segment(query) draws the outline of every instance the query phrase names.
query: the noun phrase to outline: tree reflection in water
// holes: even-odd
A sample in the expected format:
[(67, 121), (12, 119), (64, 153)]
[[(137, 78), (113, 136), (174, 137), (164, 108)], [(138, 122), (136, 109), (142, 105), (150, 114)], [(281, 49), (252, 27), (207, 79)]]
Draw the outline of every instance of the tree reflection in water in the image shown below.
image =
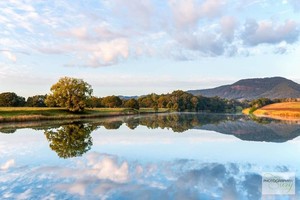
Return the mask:
[(74, 123), (72, 124), (66, 125), (62, 125), (60, 128), (52, 129), (45, 130), (44, 134), (45, 132), (46, 137), (50, 144), (50, 148), (56, 152), (59, 157), (64, 158), (68, 158), (81, 156), (85, 153), (90, 150), (93, 143), (92, 142), (91, 132), (96, 129), (96, 127), (90, 124)]
[(91, 149), (92, 143), (91, 132), (98, 128), (102, 127), (107, 130), (118, 129), (124, 124), (130, 129), (135, 129), (139, 126), (143, 126), (152, 129), (169, 129), (177, 133), (181, 133), (191, 129), (206, 130), (213, 131), (224, 134), (232, 135), (242, 140), (251, 141), (280, 142), (285, 142), (294, 139), (300, 135), (300, 123), (282, 121), (263, 118), (251, 118), (247, 116), (239, 115), (210, 114), (198, 113), (172, 113), (170, 114), (137, 115), (131, 116), (123, 116), (88, 120), (88, 123), (76, 122), (72, 121), (64, 122), (63, 121), (58, 124), (46, 122), (32, 123), (16, 123), (0, 124), (0, 133), (13, 133), (19, 128), (30, 128), (38, 130), (43, 130), (50, 144), (51, 149), (55, 151), (59, 157), (66, 158), (74, 157), (82, 155)]

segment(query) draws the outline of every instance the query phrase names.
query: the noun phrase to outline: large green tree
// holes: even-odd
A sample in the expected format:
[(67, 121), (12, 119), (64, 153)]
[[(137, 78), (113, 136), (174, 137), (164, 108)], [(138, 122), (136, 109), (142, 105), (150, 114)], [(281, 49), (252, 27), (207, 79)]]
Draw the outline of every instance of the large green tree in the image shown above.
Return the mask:
[(128, 108), (139, 109), (139, 104), (137, 100), (135, 99), (130, 99), (128, 100), (124, 103), (124, 107)]
[(105, 97), (102, 99), (102, 103), (105, 107), (114, 108), (120, 107), (122, 104), (122, 100), (117, 96), (116, 96), (112, 95), (114, 96), (109, 96)]
[(86, 102), (88, 98), (90, 98), (93, 91), (90, 85), (81, 79), (66, 77), (62, 77), (64, 78), (59, 79), (59, 81), (51, 87), (51, 94), (48, 95), (45, 101), (46, 105), (49, 106), (57, 105), (61, 107), (66, 107), (69, 111), (76, 112), (82, 112), (86, 106)]
[(26, 106), (31, 107), (46, 107), (45, 101), (46, 97), (46, 95), (36, 95), (34, 96), (28, 97), (26, 102)]
[(20, 107), (25, 105), (25, 98), (17, 95), (18, 94), (16, 94), (12, 92), (5, 92), (0, 94), (0, 107)]
[(91, 149), (92, 143), (91, 132), (97, 128), (92, 125), (88, 124), (74, 123), (75, 124), (64, 125), (59, 128), (55, 129), (53, 129), (45, 130), (45, 134), (47, 139), (50, 143), (50, 148), (56, 152), (58, 156), (62, 158), (66, 158), (77, 157), (82, 155)]

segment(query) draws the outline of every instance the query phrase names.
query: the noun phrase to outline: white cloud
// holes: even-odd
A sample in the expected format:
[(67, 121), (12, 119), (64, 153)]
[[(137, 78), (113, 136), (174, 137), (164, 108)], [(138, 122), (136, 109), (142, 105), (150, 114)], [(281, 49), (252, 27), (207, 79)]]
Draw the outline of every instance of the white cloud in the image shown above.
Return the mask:
[(277, 44), (281, 42), (286, 42), (291, 44), (296, 42), (298, 40), (300, 32), (298, 24), (295, 21), (291, 20), (287, 20), (284, 24), (280, 25), (274, 22), (268, 21), (260, 21), (258, 22), (254, 20), (249, 20), (245, 23), (244, 28), (244, 30), (242, 34), (242, 38), (244, 42), (246, 45), (255, 46), (263, 43), (272, 44)]
[(185, 28), (190, 26), (194, 26), (198, 21), (200, 16), (199, 11), (200, 10), (199, 6), (196, 2), (195, 0), (169, 0), (170, 8), (171, 8), (175, 23), (175, 25), (179, 28)]
[(87, 28), (85, 27), (80, 27), (78, 28), (72, 28), (69, 33), (70, 33), (70, 35), (75, 37), (79, 39), (83, 39), (87, 38)]
[(149, 30), (152, 26), (152, 21), (153, 23), (155, 16), (156, 18), (155, 13), (153, 1), (149, 0), (142, 0), (144, 1), (136, 0), (125, 1), (123, 0), (112, 0), (111, 3), (113, 8), (112, 9), (113, 14), (126, 26), (131, 27), (135, 27)]
[(55, 187), (60, 190), (65, 190), (72, 194), (78, 194), (82, 196), (84, 196), (86, 193), (86, 187), (87, 187), (86, 183), (82, 182), (76, 182), (72, 184), (60, 184)]
[(197, 25), (198, 21), (202, 18), (212, 18), (218, 16), (223, 12), (223, 8), (225, 4), (226, 3), (222, 0), (204, 0), (206, 1), (200, 3), (199, 1), (195, 0), (169, 0), (169, 4), (172, 12), (175, 24), (179, 29), (189, 28), (189, 27)]
[(22, 193), (21, 193), (18, 195), (16, 197), (17, 200), (22, 200), (31, 199), (32, 196), (31, 195), (32, 192), (31, 189), (27, 189), (27, 190)]
[[(130, 58), (151, 57), (186, 60), (198, 59), (203, 57), (224, 56), (231, 56), (238, 55), (244, 48), (245, 52), (262, 43), (274, 45), (267, 50), (273, 53), (274, 46), (282, 42), (293, 44), (298, 41), (299, 31), (299, 26), (292, 15), (286, 17), (291, 19), (280, 25), (274, 22), (264, 21), (265, 15), (256, 14), (256, 20), (246, 22), (244, 25), (239, 25), (237, 19), (242, 22), (244, 17), (237, 8), (241, 4), (255, 8), (262, 9), (266, 6), (271, 6), (270, 1), (252, 1), (248, 0), (238, 1), (214, 0), (181, 0), (155, 1), (147, 0), (141, 1), (137, 0), (127, 1), (118, 0), (89, 2), (88, 3), (63, 1), (17, 1), (9, 0), (0, 2), (0, 27), (1, 31), (0, 44), (11, 52), (1, 52), (5, 57), (14, 62), (18, 61), (15, 52), (24, 52), (34, 56), (41, 53), (51, 56), (58, 54), (65, 56), (60, 66), (82, 66), (97, 67), (115, 65)], [(298, 0), (286, 0), (296, 8), (300, 7)], [(163, 37), (156, 38), (152, 37), (160, 34), (164, 32)], [(258, 13), (264, 11), (258, 9)]]
[(101, 159), (100, 159), (99, 155), (91, 154), (87, 155), (88, 165), (88, 166), (90, 170), (88, 170), (88, 174), (96, 177), (100, 179), (109, 180), (120, 183), (127, 182), (129, 179), (129, 166), (127, 162), (123, 162), (120, 166), (117, 162), (117, 160), (110, 157), (106, 156)]
[(119, 38), (121, 39), (117, 39), (106, 42), (101, 42), (95, 45), (89, 46), (86, 47), (89, 48), (94, 49), (92, 54), (90, 57), (90, 61), (91, 66), (95, 67), (99, 66), (116, 64), (119, 60), (128, 58), (129, 54), (129, 44), (127, 40), (123, 38)]
[(206, 0), (201, 6), (200, 12), (202, 17), (206, 17), (211, 18), (218, 16), (220, 16), (222, 14), (225, 4), (226, 6), (226, 1), (224, 0)]
[(13, 62), (16, 62), (17, 60), (17, 59), (16, 55), (9, 51), (2, 51), (2, 54), (8, 59)]
[(186, 34), (184, 35), (180, 35), (178, 39), (179, 43), (183, 45), (186, 48), (190, 50), (195, 51), (200, 53), (200, 56), (218, 56), (223, 55), (225, 49), (224, 45), (224, 41), (216, 34), (212, 32), (206, 31), (200, 31), (192, 35)]
[(11, 159), (5, 162), (5, 163), (0, 166), (0, 170), (7, 170), (15, 165), (15, 160), (13, 159)]
[(235, 30), (237, 26), (237, 23), (235, 18), (231, 16), (223, 16), (220, 21), (221, 29), (222, 34), (227, 41), (231, 42), (234, 38)]
[(19, 28), (20, 27), (27, 31), (32, 32), (33, 32), (32, 21), (36, 20), (39, 18), (39, 14), (38, 14), (33, 6), (26, 3), (22, 1), (13, 1), (9, 0), (11, 1), (6, 1), (3, 3), (1, 2), (4, 9), (2, 9), (2, 13), (7, 20), (8, 20), (7, 23), (12, 24), (13, 24), (15, 29)]
[(102, 183), (98, 186), (103, 189), (99, 194), (100, 188), (97, 188), (98, 192), (96, 194), (101, 196), (103, 192), (104, 193), (108, 192), (109, 188), (106, 186), (111, 185), (113, 190), (117, 185), (129, 182), (130, 180), (130, 172), (129, 165), (127, 161), (120, 162), (116, 157), (111, 156), (94, 152), (85, 155), (85, 161), (76, 163), (75, 168), (61, 167), (53, 167), (41, 168), (36, 171), (39, 173), (44, 173), (42, 174), (52, 173), (56, 174), (58, 177), (71, 178), (75, 181), (72, 183), (62, 183), (55, 186), (56, 189), (67, 191), (71, 194), (75, 194), (83, 196), (87, 194), (88, 188), (94, 183)]

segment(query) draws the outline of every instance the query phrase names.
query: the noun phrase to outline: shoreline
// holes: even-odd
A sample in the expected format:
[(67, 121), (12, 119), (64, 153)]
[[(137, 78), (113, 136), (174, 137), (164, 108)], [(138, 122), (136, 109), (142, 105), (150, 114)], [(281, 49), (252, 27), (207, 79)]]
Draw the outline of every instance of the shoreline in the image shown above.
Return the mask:
[(256, 110), (252, 113), (249, 113), (250, 109), (250, 108), (245, 109), (244, 108), (243, 113), (247, 115), (253, 115), (256, 117), (261, 117), (274, 119), (278, 120), (299, 122), (300, 120), (300, 102), (283, 102), (281, 103), (276, 103), (265, 106)]
[(0, 123), (21, 122), (47, 121), (62, 120), (73, 120), (88, 119), (108, 117), (127, 116), (142, 114), (146, 114), (165, 113), (169, 112), (169, 109), (161, 109), (156, 112), (152, 109), (144, 109), (138, 110), (126, 108), (105, 108), (87, 109), (82, 113), (71, 113), (64, 109), (60, 108), (32, 108), (27, 107), (11, 108), (4, 107), (0, 109)]

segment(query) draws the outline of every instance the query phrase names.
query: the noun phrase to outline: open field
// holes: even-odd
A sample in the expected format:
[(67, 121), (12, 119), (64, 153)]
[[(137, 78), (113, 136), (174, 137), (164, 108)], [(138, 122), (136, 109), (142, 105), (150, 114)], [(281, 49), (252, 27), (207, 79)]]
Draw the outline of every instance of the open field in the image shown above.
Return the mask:
[(244, 114), (248, 115), (250, 111), (250, 108), (245, 108), (247, 109), (243, 109), (242, 112)]
[[(21, 121), (26, 121), (47, 120), (70, 119), (92, 118), (110, 116), (128, 115), (139, 114), (152, 113), (156, 112), (152, 109), (142, 108), (138, 110), (126, 108), (99, 108), (87, 109), (82, 113), (73, 113), (63, 108), (46, 108), (24, 107), (0, 107), (0, 122)], [(169, 109), (159, 109), (158, 112), (167, 112)]]
[(300, 119), (300, 102), (286, 102), (282, 103), (277, 103), (268, 105), (254, 111), (253, 114), (257, 116), (269, 117), (279, 119), (287, 120), (291, 120), (296, 119), (294, 120)]

